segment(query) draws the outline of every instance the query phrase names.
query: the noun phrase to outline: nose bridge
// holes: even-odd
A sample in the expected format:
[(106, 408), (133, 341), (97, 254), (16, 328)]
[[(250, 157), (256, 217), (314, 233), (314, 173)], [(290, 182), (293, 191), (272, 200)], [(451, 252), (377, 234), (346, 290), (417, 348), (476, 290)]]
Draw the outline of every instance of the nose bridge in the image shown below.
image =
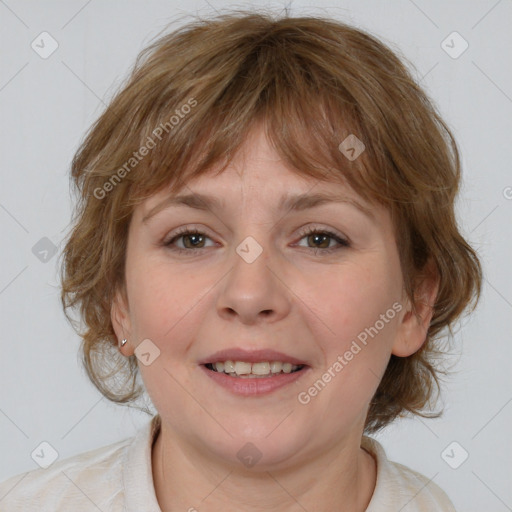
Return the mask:
[(273, 249), (269, 229), (259, 227), (261, 229), (251, 229), (252, 235), (247, 235), (235, 248), (232, 258), (232, 266), (218, 300), (218, 309), (220, 314), (238, 315), (243, 323), (255, 323), (261, 316), (277, 319), (286, 314), (289, 308), (289, 299), (286, 289), (275, 275), (279, 266), (279, 259)]
[(248, 202), (244, 200), (241, 208), (235, 216), (236, 234), (240, 241), (235, 247), (235, 253), (243, 261), (239, 262), (235, 256), (234, 262), (239, 264), (243, 269), (243, 263), (247, 265), (252, 265), (256, 262), (264, 268), (270, 258), (271, 253), (274, 253), (274, 235), (275, 221), (272, 217), (270, 209), (262, 207), (260, 202), (254, 198)]

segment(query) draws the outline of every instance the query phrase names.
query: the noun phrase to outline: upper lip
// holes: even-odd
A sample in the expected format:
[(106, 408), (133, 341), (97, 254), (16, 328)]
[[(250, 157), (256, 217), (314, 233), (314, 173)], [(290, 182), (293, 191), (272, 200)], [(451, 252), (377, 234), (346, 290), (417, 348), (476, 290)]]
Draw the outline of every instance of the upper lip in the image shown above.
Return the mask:
[(251, 350), (251, 351), (240, 348), (231, 348), (218, 351), (211, 355), (199, 361), (199, 364), (204, 364), (228, 361), (240, 361), (253, 363), (278, 361), (291, 363), (295, 365), (307, 365), (304, 361), (281, 352), (269, 349)]

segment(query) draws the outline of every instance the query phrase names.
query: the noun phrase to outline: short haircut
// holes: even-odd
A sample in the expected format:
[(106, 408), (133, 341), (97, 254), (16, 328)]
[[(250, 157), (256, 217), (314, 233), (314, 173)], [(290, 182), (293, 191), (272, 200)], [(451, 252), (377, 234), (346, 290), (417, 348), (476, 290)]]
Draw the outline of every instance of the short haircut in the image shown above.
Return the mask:
[[(441, 280), (426, 340), (419, 351), (406, 358), (392, 355), (368, 411), (364, 432), (373, 433), (406, 412), (426, 416), (435, 390), (439, 391), (439, 371), (435, 362), (440, 353), (441, 332), (450, 329), (465, 309), (476, 306), (480, 294), (482, 275), (478, 256), (459, 232), (455, 214), (455, 200), (460, 186), (460, 159), (456, 141), (437, 110), (395, 51), (364, 31), (335, 20), (318, 17), (279, 17), (263, 12), (232, 11), (207, 19), (198, 18), (157, 39), (139, 54), (128, 79), (87, 134), (74, 157), (71, 172), (78, 196), (73, 222), (63, 253), (61, 302), (69, 320), (68, 308), (78, 308), (83, 326), (75, 327), (82, 338), (81, 355), (88, 377), (106, 398), (117, 403), (131, 403), (142, 395), (136, 358), (120, 356), (110, 314), (116, 290), (125, 290), (125, 264), (128, 230), (134, 207), (164, 187), (177, 192), (190, 180), (219, 166), (222, 173), (257, 122), (263, 124), (266, 135), (286, 164), (299, 175), (345, 183), (364, 199), (384, 206), (391, 214), (407, 296), (414, 302), (415, 289), (430, 262)], [(366, 146), (359, 158), (351, 159), (340, 150), (340, 143), (353, 134)]]

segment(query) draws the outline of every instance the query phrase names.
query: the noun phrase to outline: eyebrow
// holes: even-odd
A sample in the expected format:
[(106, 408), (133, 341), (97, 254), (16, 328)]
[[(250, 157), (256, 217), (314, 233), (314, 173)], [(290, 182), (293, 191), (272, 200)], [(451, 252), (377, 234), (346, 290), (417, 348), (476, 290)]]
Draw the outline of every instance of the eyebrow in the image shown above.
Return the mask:
[[(334, 203), (349, 204), (355, 207), (372, 220), (376, 219), (373, 212), (351, 197), (324, 192), (322, 193), (306, 194), (286, 195), (281, 198), (279, 210), (302, 211), (330, 203)], [(147, 223), (152, 217), (164, 209), (172, 207), (182, 207), (182, 206), (205, 211), (221, 210), (225, 206), (225, 202), (214, 196), (197, 193), (183, 195), (171, 196), (155, 206), (146, 214), (142, 220), (143, 223)]]

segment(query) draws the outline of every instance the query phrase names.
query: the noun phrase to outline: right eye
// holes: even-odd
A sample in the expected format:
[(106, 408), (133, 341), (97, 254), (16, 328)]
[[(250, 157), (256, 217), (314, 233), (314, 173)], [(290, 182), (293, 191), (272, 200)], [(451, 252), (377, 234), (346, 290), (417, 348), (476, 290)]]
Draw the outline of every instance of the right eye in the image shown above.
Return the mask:
[[(206, 247), (199, 245), (204, 242), (204, 240), (209, 238), (206, 234), (197, 230), (192, 230), (188, 228), (184, 228), (175, 233), (175, 235), (169, 240), (164, 242), (163, 245), (174, 251), (183, 253), (184, 252), (189, 252), (195, 249), (202, 249)], [(183, 239), (184, 243), (184, 247), (176, 247), (175, 242), (180, 239)]]

